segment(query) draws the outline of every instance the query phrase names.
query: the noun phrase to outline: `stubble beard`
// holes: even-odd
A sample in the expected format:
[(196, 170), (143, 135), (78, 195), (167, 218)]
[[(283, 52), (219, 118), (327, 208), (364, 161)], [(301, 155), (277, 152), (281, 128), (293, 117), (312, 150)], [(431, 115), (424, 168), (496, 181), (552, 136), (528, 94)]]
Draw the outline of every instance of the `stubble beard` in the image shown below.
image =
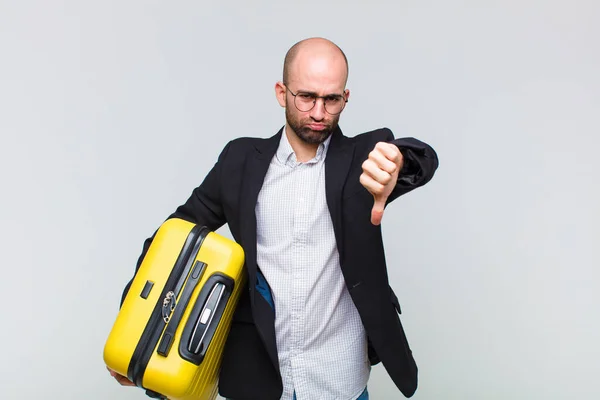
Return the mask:
[[(308, 121), (302, 122), (291, 113), (289, 105), (285, 109), (286, 121), (299, 139), (308, 144), (315, 145), (323, 143), (331, 135), (338, 125), (339, 119), (339, 115), (336, 115), (329, 123), (321, 122), (326, 124), (326, 128), (322, 130), (318, 131), (313, 130), (306, 126), (304, 126), (312, 121)], [(291, 107), (295, 107), (292, 103)]]

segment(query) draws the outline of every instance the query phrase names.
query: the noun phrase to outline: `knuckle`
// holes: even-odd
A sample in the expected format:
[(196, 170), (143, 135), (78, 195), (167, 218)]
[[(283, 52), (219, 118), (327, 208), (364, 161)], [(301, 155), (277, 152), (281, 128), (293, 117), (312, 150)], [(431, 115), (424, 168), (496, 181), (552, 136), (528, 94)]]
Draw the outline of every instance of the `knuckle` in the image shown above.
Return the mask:
[(367, 186), (369, 182), (369, 179), (367, 175), (363, 173), (360, 177), (359, 180), (359, 181), (363, 186)]
[(383, 187), (382, 185), (378, 183), (374, 183), (371, 188), (371, 190), (374, 194), (379, 195), (383, 192)]

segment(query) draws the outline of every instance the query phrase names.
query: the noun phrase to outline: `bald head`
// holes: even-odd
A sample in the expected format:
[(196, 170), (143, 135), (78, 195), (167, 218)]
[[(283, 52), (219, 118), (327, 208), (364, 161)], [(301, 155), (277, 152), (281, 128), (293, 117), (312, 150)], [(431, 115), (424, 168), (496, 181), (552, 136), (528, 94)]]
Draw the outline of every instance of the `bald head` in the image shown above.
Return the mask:
[(283, 83), (287, 85), (289, 81), (293, 79), (297, 69), (302, 68), (305, 63), (315, 59), (325, 60), (330, 63), (335, 64), (343, 63), (344, 73), (343, 79), (345, 84), (348, 76), (348, 64), (347, 59), (343, 51), (335, 43), (323, 38), (310, 38), (301, 41), (292, 46), (288, 51), (284, 59), (283, 78)]

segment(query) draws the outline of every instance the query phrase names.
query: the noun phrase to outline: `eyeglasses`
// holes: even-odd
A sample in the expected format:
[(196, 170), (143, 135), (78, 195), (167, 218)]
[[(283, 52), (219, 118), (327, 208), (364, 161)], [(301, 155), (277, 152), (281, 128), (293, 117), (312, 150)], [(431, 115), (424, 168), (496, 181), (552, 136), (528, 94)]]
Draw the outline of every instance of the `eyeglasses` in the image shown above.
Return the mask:
[(302, 112), (307, 112), (313, 109), (316, 104), (316, 102), (319, 98), (323, 99), (324, 105), (326, 112), (332, 115), (337, 115), (343, 110), (347, 101), (346, 96), (332, 94), (324, 96), (317, 96), (316, 94), (308, 92), (301, 92), (293, 93), (286, 85), (286, 89), (291, 93), (294, 98), (294, 104), (297, 109)]

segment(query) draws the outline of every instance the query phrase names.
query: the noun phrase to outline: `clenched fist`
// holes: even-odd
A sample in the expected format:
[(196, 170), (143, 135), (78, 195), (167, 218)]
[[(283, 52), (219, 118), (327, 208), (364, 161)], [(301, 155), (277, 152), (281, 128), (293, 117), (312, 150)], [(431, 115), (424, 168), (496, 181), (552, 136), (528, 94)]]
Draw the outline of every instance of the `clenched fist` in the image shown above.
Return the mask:
[(378, 226), (381, 222), (385, 206), (387, 199), (396, 185), (399, 173), (403, 166), (404, 162), (403, 157), (398, 147), (393, 144), (384, 142), (379, 142), (369, 154), (368, 158), (362, 165), (363, 172), (360, 177), (360, 182), (374, 197), (374, 204), (371, 215), (371, 223)]

